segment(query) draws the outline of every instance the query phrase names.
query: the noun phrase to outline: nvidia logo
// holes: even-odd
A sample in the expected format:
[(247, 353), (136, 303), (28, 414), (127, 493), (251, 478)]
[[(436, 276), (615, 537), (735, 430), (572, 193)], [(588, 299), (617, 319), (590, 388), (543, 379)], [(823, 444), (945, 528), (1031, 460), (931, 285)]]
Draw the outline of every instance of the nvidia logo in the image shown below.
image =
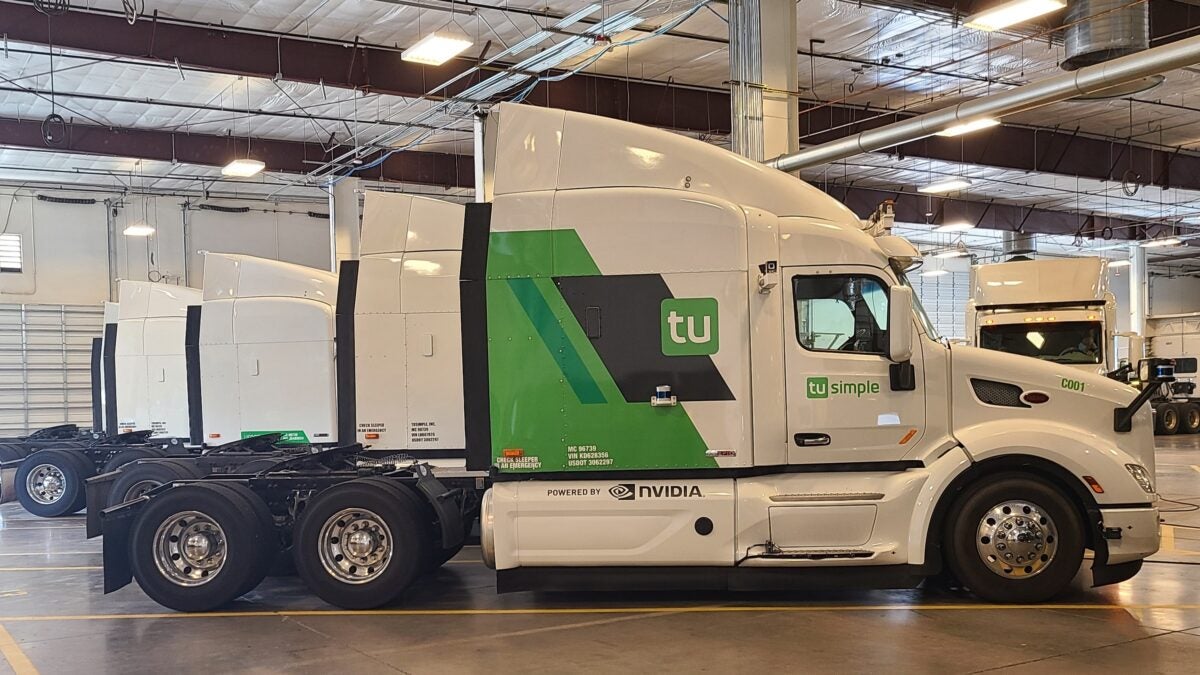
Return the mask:
[(715, 354), (719, 349), (718, 304), (716, 298), (689, 298), (679, 299), (671, 298), (662, 300), (660, 315), (662, 353), (666, 356), (690, 356)]
[(626, 483), (624, 484), (616, 484), (609, 488), (609, 492), (611, 496), (618, 500), (634, 500), (636, 495), (633, 483)]

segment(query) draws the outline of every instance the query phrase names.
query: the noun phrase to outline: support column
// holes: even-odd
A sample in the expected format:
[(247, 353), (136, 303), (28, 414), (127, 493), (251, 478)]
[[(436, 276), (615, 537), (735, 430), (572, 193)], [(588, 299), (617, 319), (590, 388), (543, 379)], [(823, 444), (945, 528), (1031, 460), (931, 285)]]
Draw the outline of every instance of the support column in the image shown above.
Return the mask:
[(1146, 249), (1138, 244), (1131, 244), (1129, 254), (1130, 263), (1129, 291), (1130, 331), (1145, 338), (1146, 332), (1145, 318), (1150, 310), (1149, 295), (1149, 277), (1147, 265)]
[(359, 198), (360, 178), (345, 178), (330, 186), (329, 191), (330, 239), (331, 271), (337, 274), (339, 261), (358, 258), (360, 249), (360, 229)]
[(728, 0), (728, 11), (731, 94), (732, 150), (758, 162), (798, 150), (798, 131), (796, 10), (794, 0)]

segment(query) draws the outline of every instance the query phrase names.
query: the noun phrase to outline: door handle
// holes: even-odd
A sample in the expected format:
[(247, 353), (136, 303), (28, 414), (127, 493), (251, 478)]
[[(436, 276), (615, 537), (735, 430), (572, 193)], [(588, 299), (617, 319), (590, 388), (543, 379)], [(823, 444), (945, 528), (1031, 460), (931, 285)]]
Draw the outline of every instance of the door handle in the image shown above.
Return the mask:
[(796, 445), (802, 447), (825, 446), (830, 444), (831, 440), (829, 434), (819, 433), (796, 433), (794, 436), (794, 441)]

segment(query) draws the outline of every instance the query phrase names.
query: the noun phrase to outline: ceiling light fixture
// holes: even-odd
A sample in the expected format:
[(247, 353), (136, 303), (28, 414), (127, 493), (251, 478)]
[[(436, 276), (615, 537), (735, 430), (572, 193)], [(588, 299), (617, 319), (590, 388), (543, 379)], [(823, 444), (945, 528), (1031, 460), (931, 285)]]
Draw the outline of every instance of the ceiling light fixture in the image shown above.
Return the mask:
[(461, 37), (434, 32), (426, 36), (410, 47), (402, 52), (401, 57), (403, 61), (419, 63), (424, 65), (439, 66), (460, 54), (472, 45), (472, 41)]
[(996, 126), (1000, 124), (999, 120), (992, 118), (981, 118), (974, 120), (954, 125), (936, 133), (938, 136), (949, 137), (953, 137)]
[(155, 233), (155, 228), (144, 222), (138, 222), (125, 227), (122, 233), (126, 236), (143, 237), (147, 237)]
[(967, 188), (972, 184), (970, 180), (963, 178), (954, 178), (936, 182), (918, 188), (917, 191), (921, 193), (932, 194), (940, 194), (958, 191)]
[(949, 273), (949, 271), (945, 269), (930, 269), (920, 273), (920, 276), (925, 277), (941, 276)]
[(976, 227), (973, 223), (966, 221), (960, 221), (956, 222), (948, 223), (935, 227), (933, 231), (936, 233), (958, 233), (972, 230)]
[(1181, 245), (1182, 241), (1175, 237), (1167, 237), (1165, 238), (1153, 239), (1141, 243), (1140, 246), (1144, 248), (1150, 248), (1169, 247)]
[(934, 255), (935, 258), (945, 259), (963, 257), (969, 255), (968, 251), (957, 249), (948, 249), (943, 251), (939, 252)]
[(968, 18), (965, 23), (966, 27), (984, 31), (996, 31), (1061, 9), (1067, 6), (1065, 0), (1011, 0), (992, 8), (982, 11)]
[(230, 162), (221, 169), (222, 175), (228, 177), (245, 178), (254, 176), (261, 172), (265, 169), (265, 163), (261, 161), (247, 158), (245, 159), (236, 159)]
[(1116, 268), (1127, 267), (1131, 265), (1131, 260), (1110, 260), (1107, 267), (1111, 269)]

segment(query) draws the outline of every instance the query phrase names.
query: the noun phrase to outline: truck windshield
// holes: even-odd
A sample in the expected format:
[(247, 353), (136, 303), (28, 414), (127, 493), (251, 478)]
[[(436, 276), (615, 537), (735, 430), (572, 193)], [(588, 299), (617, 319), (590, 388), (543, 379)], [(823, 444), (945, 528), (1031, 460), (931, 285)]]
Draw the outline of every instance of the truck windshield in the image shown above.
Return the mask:
[(937, 341), (941, 339), (940, 335), (937, 331), (923, 306), (917, 293), (910, 283), (904, 270), (893, 262), (892, 267), (893, 271), (902, 285), (913, 290), (913, 306), (919, 322), (928, 337), (932, 340)]
[(980, 327), (980, 346), (987, 349), (1023, 355), (1063, 364), (1098, 364), (1102, 362), (1102, 335), (1100, 322), (1079, 321), (1073, 322), (1040, 323), (1036, 325), (1026, 324), (991, 325)]

